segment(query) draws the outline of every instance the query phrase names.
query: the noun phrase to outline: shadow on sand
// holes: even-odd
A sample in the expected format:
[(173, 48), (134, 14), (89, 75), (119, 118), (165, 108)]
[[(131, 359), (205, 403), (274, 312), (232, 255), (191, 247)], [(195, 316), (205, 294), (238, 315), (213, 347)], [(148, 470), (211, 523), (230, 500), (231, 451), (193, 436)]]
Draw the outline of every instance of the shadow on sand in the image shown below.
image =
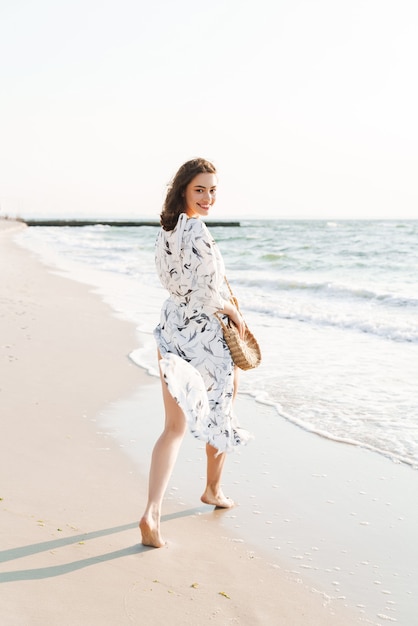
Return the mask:
[[(139, 544), (135, 544), (119, 550), (56, 566), (12, 571), (0, 573), (0, 583), (24, 580), (33, 580), (49, 578), (66, 574), (96, 564), (121, 558), (127, 556), (146, 552), (155, 549)], [(69, 545), (87, 541), (97, 538), (138, 528), (138, 521), (115, 527), (90, 532), (39, 543), (0, 551), (0, 563), (10, 561), (63, 547)], [(163, 523), (173, 519), (189, 516), (208, 511), (206, 505), (162, 516), (161, 520)]]

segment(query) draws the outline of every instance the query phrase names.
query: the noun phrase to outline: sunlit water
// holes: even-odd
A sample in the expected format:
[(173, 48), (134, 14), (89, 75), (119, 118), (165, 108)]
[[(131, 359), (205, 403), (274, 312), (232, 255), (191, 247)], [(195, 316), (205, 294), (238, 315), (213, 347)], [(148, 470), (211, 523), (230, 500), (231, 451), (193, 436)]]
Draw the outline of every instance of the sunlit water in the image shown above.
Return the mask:
[[(223, 253), (228, 275), (249, 325), (261, 344), (264, 363), (256, 370), (242, 374), (240, 389), (276, 407), (279, 414), (309, 430), (325, 436), (365, 446), (418, 467), (418, 398), (417, 381), (418, 359), (418, 221), (243, 221), (240, 227), (215, 227), (210, 228)], [(160, 306), (167, 295), (157, 281), (154, 262), (155, 227), (122, 228), (96, 226), (77, 228), (28, 228), (19, 236), (20, 241), (78, 279), (96, 285), (101, 294), (121, 316), (134, 321), (139, 330), (140, 348), (133, 350), (132, 358), (139, 364), (155, 374), (155, 347), (152, 331), (158, 321)]]

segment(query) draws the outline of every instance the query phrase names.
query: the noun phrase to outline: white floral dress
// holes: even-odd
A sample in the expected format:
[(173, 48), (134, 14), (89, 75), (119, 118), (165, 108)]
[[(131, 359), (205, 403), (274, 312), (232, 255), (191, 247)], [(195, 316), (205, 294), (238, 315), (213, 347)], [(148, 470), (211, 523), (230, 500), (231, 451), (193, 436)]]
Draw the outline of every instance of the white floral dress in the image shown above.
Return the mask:
[(160, 321), (154, 333), (162, 358), (160, 362), (161, 370), (170, 392), (182, 409), (192, 434), (197, 438), (211, 444), (220, 452), (226, 452), (246, 443), (251, 436), (247, 431), (239, 427), (232, 411), (233, 379), (234, 365), (215, 312), (223, 309), (228, 293), (224, 279), (224, 263), (219, 250), (204, 222), (198, 218), (189, 218), (182, 212), (173, 231), (160, 230), (156, 241), (155, 256), (157, 271), (162, 284), (171, 294), (162, 307)]

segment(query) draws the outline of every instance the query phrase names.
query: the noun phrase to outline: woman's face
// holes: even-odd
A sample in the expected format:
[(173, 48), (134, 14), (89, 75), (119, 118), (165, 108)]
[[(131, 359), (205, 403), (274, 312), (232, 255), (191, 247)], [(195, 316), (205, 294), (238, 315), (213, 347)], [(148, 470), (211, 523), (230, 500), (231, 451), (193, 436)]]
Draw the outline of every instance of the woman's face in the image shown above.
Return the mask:
[(216, 197), (216, 190), (217, 178), (215, 174), (209, 173), (200, 173), (192, 179), (190, 183), (187, 186), (184, 195), (186, 210), (186, 214), (190, 217), (207, 216), (211, 207), (215, 203)]

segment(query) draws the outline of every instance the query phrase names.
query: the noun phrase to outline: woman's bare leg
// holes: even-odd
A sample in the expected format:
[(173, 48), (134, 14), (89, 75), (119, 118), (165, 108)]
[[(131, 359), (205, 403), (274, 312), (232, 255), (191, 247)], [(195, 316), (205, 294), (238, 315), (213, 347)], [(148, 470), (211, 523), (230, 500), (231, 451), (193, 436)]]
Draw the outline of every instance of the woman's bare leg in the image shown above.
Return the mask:
[[(204, 503), (213, 505), (222, 508), (230, 508), (234, 506), (234, 501), (230, 498), (224, 495), (221, 486), (222, 473), (227, 454), (223, 453), (217, 455), (218, 450), (209, 444), (206, 444), (207, 466), (207, 482), (206, 487), (201, 499)], [(233, 397), (232, 401), (234, 402), (238, 391), (238, 367), (234, 368), (234, 380)]]
[(222, 473), (226, 457), (225, 453), (218, 454), (218, 450), (209, 444), (206, 444), (207, 466), (207, 482), (205, 490), (201, 498), (202, 502), (222, 508), (230, 508), (234, 506), (234, 502), (223, 494), (221, 487), (221, 481)]
[(148, 503), (139, 524), (142, 535), (142, 544), (161, 548), (165, 543), (161, 536), (160, 529), (161, 505), (178, 453), (186, 428), (186, 421), (182, 411), (169, 392), (165, 382), (161, 377), (163, 397), (165, 409), (165, 428), (155, 445), (153, 449), (149, 479)]

